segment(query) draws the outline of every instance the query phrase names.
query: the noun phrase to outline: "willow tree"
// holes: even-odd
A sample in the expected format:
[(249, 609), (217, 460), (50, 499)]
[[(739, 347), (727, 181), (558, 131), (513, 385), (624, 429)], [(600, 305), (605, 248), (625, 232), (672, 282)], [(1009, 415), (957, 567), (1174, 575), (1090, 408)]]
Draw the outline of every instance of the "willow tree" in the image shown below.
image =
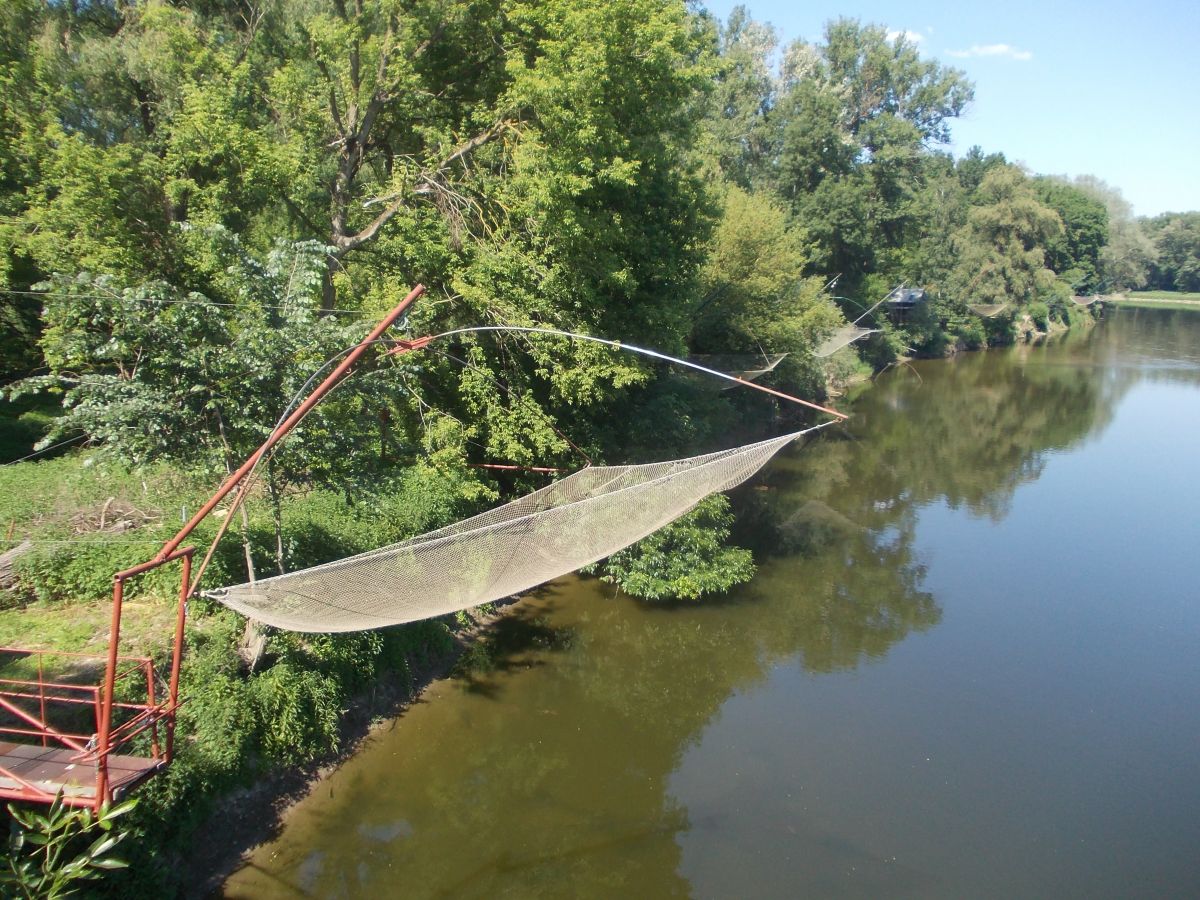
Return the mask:
[(1011, 166), (997, 166), (988, 171), (975, 194), (966, 224), (954, 237), (959, 261), (950, 278), (949, 293), (963, 303), (996, 304), (1014, 302), (1021, 305), (1052, 297), (1057, 283), (1055, 273), (1046, 266), (1046, 247), (1063, 234), (1063, 224), (1057, 213), (1040, 202), (1032, 184), (1020, 170)]

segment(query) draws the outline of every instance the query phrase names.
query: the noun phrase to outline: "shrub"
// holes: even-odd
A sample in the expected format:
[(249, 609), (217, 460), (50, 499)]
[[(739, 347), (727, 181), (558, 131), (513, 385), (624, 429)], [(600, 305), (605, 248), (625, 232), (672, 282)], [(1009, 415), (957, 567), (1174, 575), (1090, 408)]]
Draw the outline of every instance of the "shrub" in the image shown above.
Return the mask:
[[(137, 800), (129, 800), (114, 806), (104, 806), (95, 817), (88, 808), (77, 809), (64, 806), (61, 792), (45, 812), (9, 804), (8, 809), (12, 822), (6, 869), (0, 869), (0, 884), (6, 888), (4, 895), (55, 900), (73, 895), (78, 891), (78, 882), (98, 879), (104, 872), (126, 867), (127, 863), (111, 855), (114, 848), (126, 838), (128, 832), (116, 826), (116, 820), (134, 808)], [(100, 833), (89, 843), (84, 844), (97, 828)]]
[(728, 498), (721, 493), (704, 499), (688, 514), (632, 546), (612, 555), (603, 564), (602, 580), (617, 584), (629, 595), (646, 599), (697, 599), (706, 594), (723, 592), (754, 577), (755, 568), (750, 550), (725, 545), (733, 519)]
[(1037, 301), (1027, 306), (1027, 313), (1039, 330), (1046, 331), (1049, 329), (1049, 308), (1045, 302)]

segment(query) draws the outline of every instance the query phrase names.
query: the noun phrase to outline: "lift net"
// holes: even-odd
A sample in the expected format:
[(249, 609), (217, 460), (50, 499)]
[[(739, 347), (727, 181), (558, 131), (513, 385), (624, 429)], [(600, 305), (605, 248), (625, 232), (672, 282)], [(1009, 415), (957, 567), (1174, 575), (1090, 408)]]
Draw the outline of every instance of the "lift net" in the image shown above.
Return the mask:
[(339, 632), (383, 627), (459, 611), (516, 594), (616, 553), (683, 515), (709, 494), (733, 488), (750, 477), (785, 446), (811, 429), (708, 455), (643, 465), (585, 468), (553, 484), (493, 510), (412, 539), (327, 564), (204, 594), (251, 618), (279, 628), (304, 632)]
[(818, 358), (827, 358), (839, 350), (871, 334), (878, 333), (879, 329), (862, 328), (852, 324), (839, 328), (814, 350), (813, 355)]

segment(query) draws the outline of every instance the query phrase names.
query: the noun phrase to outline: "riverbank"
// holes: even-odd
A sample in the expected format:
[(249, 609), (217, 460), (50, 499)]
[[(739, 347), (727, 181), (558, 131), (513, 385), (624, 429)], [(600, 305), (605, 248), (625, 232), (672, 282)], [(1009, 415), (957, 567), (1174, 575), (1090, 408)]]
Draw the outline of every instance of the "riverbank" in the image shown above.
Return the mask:
[[(331, 759), (319, 765), (284, 774), (274, 782), (257, 786), (251, 794), (250, 813), (244, 811), (241, 794), (231, 796), (212, 817), (210, 825), (200, 830), (210, 834), (222, 820), (226, 809), (232, 809), (245, 820), (244, 826), (222, 837), (195, 860), (196, 879), (187, 880), (203, 885), (202, 889), (188, 893), (189, 897), (206, 897), (248, 861), (259, 847), (278, 838), (291, 812), (307, 799), (318, 795), (324, 785), (338, 776), (348, 762), (368, 748), (373, 739), (394, 727), (394, 720), (417, 703), (426, 691), (451, 675), (458, 660), (473, 647), (490, 639), (490, 632), (508, 611), (499, 610), (480, 621), (457, 641), (453, 657), (426, 673), (412, 695), (398, 700), (392, 712), (378, 712), (364, 720), (360, 714), (349, 728), (341, 750)], [(871, 387), (872, 381), (869, 375), (857, 370), (833, 394), (856, 396)], [(1035, 339), (1057, 336), (1068, 329), (1064, 324), (1052, 321), (1050, 333), (1037, 332)]]
[[(1200, 724), (1190, 653), (1200, 610), (1181, 602), (1191, 577), (1178, 550), (1194, 516), (1196, 485), (1181, 475), (1195, 441), (1200, 319), (1188, 313), (1121, 314), (1068, 340), (916, 363), (882, 378), (858, 402), (851, 423), (775, 463), (750, 493), (759, 506), (760, 576), (721, 602), (656, 606), (617, 598), (595, 580), (563, 579), (513, 608), (496, 630), (511, 637), (488, 671), (437, 687), (289, 814), (284, 831), (225, 886), (230, 900), (349, 896), (539, 896), (569, 889), (573, 896), (968, 896), (983, 883), (1008, 896), (1041, 896), (1072, 883), (1095, 897), (1120, 897), (1147, 883), (1165, 895), (1194, 895), (1196, 766), (1187, 764)], [(1089, 549), (1087, 566), (1075, 554), (1046, 552), (1051, 531)], [(1039, 560), (1035, 580), (1012, 568), (1013, 558)], [(1151, 481), (1104, 477), (1133, 465)]]
[(1125, 294), (1112, 295), (1105, 298), (1105, 302), (1118, 306), (1165, 309), (1200, 310), (1200, 293), (1192, 293), (1156, 291), (1154, 292), (1132, 292)]
[[(408, 708), (428, 686), (444, 675), (494, 620), (491, 614), (452, 626), (445, 623), (334, 639), (280, 634), (274, 637), (268, 665), (250, 674), (237, 669), (237, 618), (219, 608), (206, 612), (200, 603), (190, 631), (183, 693), (191, 698), (181, 713), (181, 734), (188, 736), (177, 764), (138, 794), (144, 798), (137, 840), (141, 881), (116, 880), (111, 892), (122, 896), (203, 895), (237, 866), (245, 851), (274, 835), (285, 813), (359, 751), (375, 731)], [(45, 476), (39, 488), (25, 475), (29, 496), (46, 508), (50, 482), (65, 484), (73, 504), (44, 526), (62, 528), (69, 542), (45, 557), (31, 578), (40, 605), (11, 613), (46, 611), (65, 621), (77, 619), (79, 585), (107, 588), (112, 559), (106, 555), (119, 547), (103, 540), (105, 510), (112, 512), (116, 470), (101, 474), (80, 457), (20, 469)], [(380, 524), (346, 508), (340, 499), (315, 493), (296, 498), (287, 520), (295, 524), (297, 565), (321, 561), (319, 554), (354, 552), (357, 541), (378, 541)], [(167, 513), (180, 505), (166, 499), (149, 509), (144, 497), (175, 497), (203, 491), (202, 482), (147, 487), (144, 473), (129, 475), (117, 506), (133, 505), (153, 518), (154, 524), (133, 528), (153, 546), (174, 530)], [(102, 598), (84, 642), (101, 647), (105, 636)], [(256, 538), (262, 556), (269, 558), (269, 533), (265, 521)], [(131, 531), (121, 531), (120, 553), (145, 553), (145, 546), (130, 548)], [(83, 472), (95, 494), (80, 504)], [(149, 643), (169, 630), (148, 625), (144, 630)], [(402, 645), (400, 664), (384, 645), (393, 640)], [(225, 567), (234, 571), (239, 550), (233, 546)], [(432, 523), (408, 523), (405, 533), (428, 529)], [(86, 584), (59, 576), (75, 570)], [(99, 513), (99, 534), (92, 533), (92, 513)], [(160, 886), (152, 881), (156, 871), (165, 879)], [(147, 647), (145, 652), (160, 655), (161, 647)]]

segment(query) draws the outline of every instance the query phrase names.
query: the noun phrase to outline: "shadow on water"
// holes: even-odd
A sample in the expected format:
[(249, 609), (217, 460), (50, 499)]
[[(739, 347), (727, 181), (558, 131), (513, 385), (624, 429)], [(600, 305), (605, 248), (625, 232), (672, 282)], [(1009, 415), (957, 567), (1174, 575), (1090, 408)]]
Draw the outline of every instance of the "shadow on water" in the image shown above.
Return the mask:
[(498, 700), (506, 680), (498, 676), (552, 664), (551, 654), (569, 651), (574, 643), (574, 628), (555, 626), (548, 617), (529, 604), (513, 608), (465, 650), (455, 665), (452, 675), (470, 693)]
[[(733, 697), (750, 696), (783, 666), (820, 679), (882, 660), (907, 636), (937, 628), (945, 613), (930, 588), (916, 532), (924, 511), (937, 505), (990, 523), (1005, 519), (1020, 487), (1039, 478), (1052, 458), (1092, 440), (1110, 424), (1117, 401), (1141, 378), (1196, 379), (1200, 366), (1166, 321), (1156, 319), (1144, 329), (1100, 327), (1060, 345), (1028, 347), (914, 364), (913, 372), (891, 372), (860, 398), (845, 429), (780, 457), (756, 483), (738, 492), (739, 538), (753, 545), (760, 567), (757, 579), (717, 603), (638, 605), (595, 580), (564, 578), (518, 603), (447, 681), (436, 685), (393, 732), (381, 735), (298, 810), (279, 839), (261, 849), (226, 886), (228, 897), (296, 896), (347, 897), (535, 897), (690, 896), (696, 888), (683, 873), (682, 842), (690, 834), (723, 841), (726, 813), (763, 799), (741, 794), (732, 772), (715, 770), (706, 777), (715, 811), (693, 818), (672, 792), (672, 775)], [(867, 843), (805, 819), (799, 800), (781, 800), (778, 808), (763, 806), (756, 845), (784, 845), (797, 855), (771, 858), (794, 883), (818, 894), (831, 892), (842, 872), (854, 870), (861, 895), (922, 891), (930, 874), (880, 857)], [(1142, 370), (1136, 360), (1153, 351), (1172, 364)], [(761, 847), (747, 846), (734, 865), (757, 866)]]

